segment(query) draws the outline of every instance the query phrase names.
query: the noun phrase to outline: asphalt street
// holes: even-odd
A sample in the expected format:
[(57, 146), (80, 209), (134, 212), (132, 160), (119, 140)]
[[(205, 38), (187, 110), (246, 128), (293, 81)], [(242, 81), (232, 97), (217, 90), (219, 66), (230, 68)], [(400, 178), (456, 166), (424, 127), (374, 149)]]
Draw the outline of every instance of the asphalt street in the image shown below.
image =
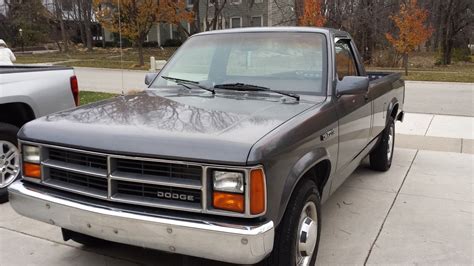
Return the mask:
[[(404, 108), (406, 112), (450, 115), (461, 116), (474, 116), (474, 83), (435, 82), (413, 81), (406, 81), (406, 96)], [(139, 71), (108, 69), (86, 68), (76, 67), (75, 71), (79, 81), (79, 85), (82, 90), (111, 92), (118, 93), (145, 89), (144, 78), (147, 71)]]

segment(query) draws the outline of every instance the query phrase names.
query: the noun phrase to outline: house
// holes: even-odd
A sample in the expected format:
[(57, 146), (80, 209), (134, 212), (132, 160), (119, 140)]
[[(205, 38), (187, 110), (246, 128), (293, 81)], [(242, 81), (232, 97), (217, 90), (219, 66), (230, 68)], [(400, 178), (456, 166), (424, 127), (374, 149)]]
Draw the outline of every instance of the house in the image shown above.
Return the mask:
[[(247, 27), (291, 26), (296, 24), (295, 0), (225, 0), (225, 4), (217, 17), (217, 22), (216, 29), (223, 29)], [(164, 23), (157, 23), (151, 29), (147, 37), (147, 42), (156, 42), (161, 46), (168, 40), (183, 39), (186, 37), (181, 35), (177, 26)], [(213, 0), (199, 0), (199, 14), (196, 15), (196, 20), (199, 20), (200, 31), (212, 30), (207, 27), (213, 18), (216, 10)], [(188, 32), (195, 33), (189, 22), (182, 25)], [(187, 6), (191, 11), (193, 8), (193, 0), (187, 0)], [(224, 2), (224, 0), (216, 0), (220, 7)], [(109, 35), (105, 40), (111, 40)]]
[[(199, 25), (198, 31), (213, 30), (208, 28), (214, 18), (217, 22), (215, 29), (224, 29), (246, 27), (254, 27), (287, 26), (296, 25), (296, 11), (295, 3), (303, 0), (199, 0), (199, 11), (195, 15)], [(168, 40), (183, 40), (186, 38), (178, 28), (177, 26), (165, 23), (156, 23), (151, 29), (147, 37), (146, 42), (155, 43), (159, 46), (163, 46)], [(61, 0), (63, 16), (65, 21), (73, 31), (69, 33), (73, 41), (79, 42), (82, 34), (73, 22), (78, 20), (78, 13), (76, 8), (71, 0)], [(92, 14), (91, 28), (94, 41), (118, 42), (118, 34), (110, 32), (102, 28)], [(41, 0), (44, 6), (51, 12), (55, 11), (54, 0)], [(191, 26), (188, 22), (182, 25), (191, 34), (196, 33), (196, 28)], [(6, 14), (7, 7), (4, 0), (0, 0), (0, 14)], [(189, 10), (193, 9), (193, 0), (185, 0)], [(222, 7), (217, 17), (214, 16), (216, 11), (216, 2), (218, 7)]]

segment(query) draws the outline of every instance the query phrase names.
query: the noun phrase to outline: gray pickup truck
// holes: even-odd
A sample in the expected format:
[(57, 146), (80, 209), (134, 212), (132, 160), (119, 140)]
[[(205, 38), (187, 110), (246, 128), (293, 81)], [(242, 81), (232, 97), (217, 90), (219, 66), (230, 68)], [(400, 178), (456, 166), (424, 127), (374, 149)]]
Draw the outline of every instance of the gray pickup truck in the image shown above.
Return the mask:
[(20, 170), (20, 154), (17, 145), (17, 134), (20, 128), (26, 123), (39, 117), (59, 111), (76, 107), (78, 100), (78, 86), (77, 79), (72, 68), (66, 67), (22, 65), (10, 65), (6, 66), (0, 66), (0, 203), (8, 201), (7, 187), (18, 177)]
[(290, 28), (253, 28), (200, 33), (188, 39), (158, 74), (147, 75), (148, 90), (136, 95), (121, 96), (40, 118), (25, 125), (18, 134), (22, 150), (23, 178), (10, 186), (11, 204), (19, 214), (62, 227), (64, 239), (89, 244), (97, 238), (175, 253), (240, 264), (293, 265), (315, 265), (321, 227), (321, 205), (369, 155), (372, 169), (385, 172), (391, 166), (395, 134), (395, 121), (403, 119), (404, 83), (399, 74), (366, 73), (355, 45), (348, 33), (330, 29)]

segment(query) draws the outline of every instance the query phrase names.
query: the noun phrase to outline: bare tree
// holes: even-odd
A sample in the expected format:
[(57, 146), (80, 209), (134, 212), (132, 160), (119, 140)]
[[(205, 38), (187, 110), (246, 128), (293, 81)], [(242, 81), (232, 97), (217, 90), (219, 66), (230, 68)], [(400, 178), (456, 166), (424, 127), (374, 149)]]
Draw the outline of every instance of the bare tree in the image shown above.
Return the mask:
[(449, 0), (445, 1), (441, 1), (440, 5), (443, 7), (444, 16), (441, 17), (441, 34), (440, 39), (442, 56), (440, 62), (441, 64), (446, 65), (451, 64), (451, 60), (456, 37), (467, 27), (474, 22), (473, 7), (473, 2), (470, 0)]
[(65, 23), (64, 20), (63, 4), (61, 0), (54, 0), (54, 5), (56, 20), (59, 21), (63, 46), (62, 48), (60, 47), (63, 52), (68, 52), (68, 40)]

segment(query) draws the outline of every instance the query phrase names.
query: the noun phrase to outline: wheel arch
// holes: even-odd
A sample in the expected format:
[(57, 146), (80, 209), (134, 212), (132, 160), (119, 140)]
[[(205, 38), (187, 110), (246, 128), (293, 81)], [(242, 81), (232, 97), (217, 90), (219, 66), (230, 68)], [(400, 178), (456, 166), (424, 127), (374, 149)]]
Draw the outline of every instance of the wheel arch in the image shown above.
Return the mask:
[(388, 124), (389, 119), (387, 118), (391, 117), (395, 120), (397, 119), (399, 111), (399, 107), (400, 105), (397, 99), (395, 98), (393, 98), (389, 104), (387, 109), (386, 120), (386, 124)]
[(0, 104), (0, 122), (10, 124), (20, 128), (26, 123), (34, 119), (35, 119), (35, 114), (31, 106), (23, 102), (13, 102), (7, 103)]
[(277, 225), (280, 222), (284, 214), (288, 204), (298, 184), (308, 179), (313, 180), (317, 186), (321, 197), (328, 182), (331, 173), (332, 165), (328, 152), (325, 149), (321, 148), (308, 153), (302, 157), (298, 161), (294, 166), (286, 180), (281, 198), (280, 209), (277, 219)]

